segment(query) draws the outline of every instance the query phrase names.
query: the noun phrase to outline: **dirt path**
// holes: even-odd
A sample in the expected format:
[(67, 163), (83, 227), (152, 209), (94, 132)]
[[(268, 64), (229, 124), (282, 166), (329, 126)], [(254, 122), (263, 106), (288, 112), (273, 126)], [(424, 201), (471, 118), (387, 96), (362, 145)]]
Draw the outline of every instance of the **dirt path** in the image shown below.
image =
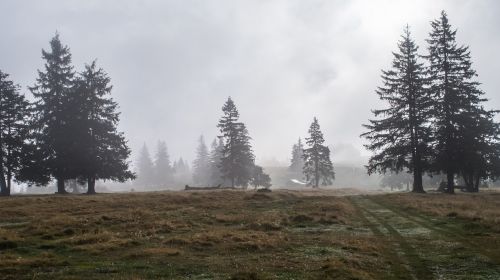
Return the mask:
[(388, 277), (395, 279), (500, 279), (500, 267), (497, 262), (498, 258), (498, 248), (483, 248), (455, 230), (460, 226), (447, 223), (441, 223), (423, 214), (407, 214), (402, 210), (384, 201), (371, 196), (353, 196), (349, 199), (357, 210), (360, 222), (370, 229), (375, 236), (382, 238), (387, 245), (382, 253), (391, 265), (388, 270)]

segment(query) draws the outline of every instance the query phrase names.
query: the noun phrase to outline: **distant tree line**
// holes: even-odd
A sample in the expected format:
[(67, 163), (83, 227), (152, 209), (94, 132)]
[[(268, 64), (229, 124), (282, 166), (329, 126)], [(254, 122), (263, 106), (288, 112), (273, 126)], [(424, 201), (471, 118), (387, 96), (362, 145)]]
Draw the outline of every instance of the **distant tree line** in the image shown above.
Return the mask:
[(190, 171), (189, 164), (184, 159), (180, 158), (171, 162), (166, 143), (163, 141), (158, 141), (155, 154), (152, 158), (145, 143), (139, 153), (136, 165), (137, 169), (137, 177), (134, 183), (136, 186), (141, 187), (147, 190), (159, 189), (176, 184), (184, 184), (190, 181)]
[(465, 184), (465, 189), (472, 192), (478, 192), (481, 180), (497, 178), (500, 174), (500, 124), (494, 121), (494, 116), (498, 111), (484, 109), (484, 92), (479, 88), (480, 84), (476, 79), (477, 73), (472, 67), (470, 52), (468, 46), (459, 46), (456, 41), (456, 31), (449, 23), (447, 15), (443, 10), (439, 19), (431, 21), (431, 31), (427, 40), (427, 55), (418, 54), (418, 47), (412, 38), (407, 25), (394, 55), (391, 69), (382, 71), (383, 85), (376, 90), (377, 95), (388, 105), (383, 109), (373, 110), (375, 118), (363, 126), (369, 130), (361, 135), (370, 141), (366, 148), (375, 152), (370, 159), (367, 167), (369, 173), (390, 171), (397, 172), (408, 170), (413, 174), (413, 192), (424, 192), (422, 177), (424, 173), (433, 174), (444, 174), (446, 178), (446, 191), (454, 194), (456, 176), (462, 177)]
[[(256, 189), (260, 187), (269, 188), (271, 184), (271, 177), (265, 173), (263, 168), (255, 164), (255, 157), (250, 143), (251, 139), (245, 124), (239, 120), (240, 116), (233, 100), (229, 97), (222, 109), (223, 114), (217, 126), (221, 134), (213, 140), (209, 150), (203, 136), (199, 137), (196, 152), (196, 156), (192, 166), (192, 181), (196, 186), (207, 187), (229, 187), (234, 188), (239, 187), (247, 189), (250, 185)], [(333, 166), (330, 157), (330, 148), (324, 144), (325, 140), (320, 128), (318, 120), (314, 118), (309, 130), (309, 137), (305, 138), (307, 147), (303, 146), (301, 138), (293, 147), (291, 164), (289, 168), (290, 172), (305, 181), (307, 185), (317, 188), (321, 185), (331, 185), (335, 175)], [(190, 180), (185, 177), (176, 180), (174, 175), (180, 167), (184, 165), (182, 158), (177, 165), (169, 166), (168, 154), (163, 142), (159, 142), (156, 159), (154, 163), (145, 144), (141, 150), (138, 161), (138, 176), (136, 183), (141, 186), (165, 186), (169, 184), (185, 184)], [(158, 162), (167, 162), (161, 166)]]
[(30, 103), (20, 91), (20, 87), (9, 79), (9, 75), (0, 71), (0, 189), (2, 195), (10, 195), (13, 180), (31, 185), (46, 185), (54, 179), (57, 183), (57, 193), (66, 194), (65, 181), (74, 180), (87, 183), (87, 194), (95, 193), (95, 180), (113, 180), (122, 182), (135, 177), (128, 167), (128, 159), (130, 152), (123, 134), (116, 129), (119, 119), (118, 105), (110, 96), (112, 89), (109, 77), (105, 71), (97, 66), (95, 61), (85, 65), (83, 72), (75, 72), (69, 48), (61, 43), (58, 33), (50, 42), (50, 51), (42, 50), (42, 57), (45, 62), (44, 69), (39, 71), (35, 84), (29, 89), (35, 100)]
[(222, 109), (223, 114), (217, 126), (221, 134), (213, 140), (209, 149), (206, 144), (203, 136), (199, 136), (196, 152), (196, 157), (192, 165), (192, 177), (188, 163), (181, 158), (170, 165), (169, 156), (164, 142), (159, 142), (154, 162), (150, 156), (145, 144), (139, 155), (137, 164), (138, 172), (138, 177), (135, 182), (138, 186), (153, 187), (164, 187), (170, 185), (181, 185), (191, 182), (200, 187), (229, 187), (234, 188), (238, 187), (245, 188), (252, 186), (256, 189), (260, 187), (268, 188), (272, 185), (269, 175), (264, 172), (263, 168), (255, 164), (255, 159), (250, 142), (251, 139), (244, 123), (239, 120), (239, 113), (232, 99), (228, 98)]

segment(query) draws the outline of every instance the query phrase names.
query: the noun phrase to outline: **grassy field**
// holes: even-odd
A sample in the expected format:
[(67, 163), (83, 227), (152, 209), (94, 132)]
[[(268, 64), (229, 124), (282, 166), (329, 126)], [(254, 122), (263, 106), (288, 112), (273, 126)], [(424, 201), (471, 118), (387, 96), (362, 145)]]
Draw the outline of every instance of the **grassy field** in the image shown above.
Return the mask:
[(355, 195), (353, 190), (329, 191), (283, 191), (265, 193), (234, 191), (137, 193), (64, 196), (30, 196), (0, 198), (0, 279), (284, 279), (500, 279), (500, 193), (460, 194), (455, 195), (431, 194), (422, 195), (406, 194)]

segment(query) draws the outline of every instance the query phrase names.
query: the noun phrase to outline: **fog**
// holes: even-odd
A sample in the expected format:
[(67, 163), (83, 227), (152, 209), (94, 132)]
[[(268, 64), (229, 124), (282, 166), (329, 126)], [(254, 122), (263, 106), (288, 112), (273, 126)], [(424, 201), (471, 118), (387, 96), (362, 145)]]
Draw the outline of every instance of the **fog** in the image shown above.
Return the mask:
[(194, 159), (198, 136), (204, 135), (208, 145), (218, 133), (216, 125), (221, 114), (221, 107), (229, 95), (233, 98), (250, 133), (257, 163), (266, 166), (285, 166), (289, 164), (291, 148), (298, 138), (307, 136), (307, 129), (314, 116), (318, 118), (327, 143), (332, 149), (333, 165), (361, 167), (369, 156), (359, 135), (363, 132), (362, 126), (371, 116), (371, 109), (381, 105), (373, 91), (380, 83), (380, 70), (388, 67), (403, 27), (408, 23), (423, 55), (426, 51), (425, 40), (430, 29), (430, 21), (438, 17), (441, 10), (446, 9), (453, 27), (458, 28), (457, 41), (470, 46), (473, 61), (491, 108), (500, 108), (500, 97), (496, 89), (500, 88), (500, 55), (498, 51), (500, 36), (498, 32), (500, 3), (493, 1), (292, 1), (285, 0), (253, 1), (152, 1), (34, 1), (2, 0), (0, 7), (2, 69), (29, 94), (27, 88), (35, 82), (36, 70), (42, 67), (41, 48), (47, 49), (50, 38), (58, 31), (64, 44), (70, 46), (76, 70), (82, 70), (84, 64), (96, 58), (112, 79), (114, 99), (120, 104), (121, 116), (120, 129), (124, 131), (133, 151), (132, 162), (145, 142), (153, 153), (157, 140), (165, 140), (172, 159), (185, 158), (189, 163)]

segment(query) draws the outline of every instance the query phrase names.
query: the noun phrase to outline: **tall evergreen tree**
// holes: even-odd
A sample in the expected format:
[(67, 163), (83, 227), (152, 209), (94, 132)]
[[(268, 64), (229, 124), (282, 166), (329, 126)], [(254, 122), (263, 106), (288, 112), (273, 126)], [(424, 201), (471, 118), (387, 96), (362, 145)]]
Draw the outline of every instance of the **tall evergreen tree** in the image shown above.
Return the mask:
[(382, 71), (383, 86), (379, 87), (376, 92), (380, 99), (386, 102), (389, 107), (379, 110), (373, 110), (374, 115), (377, 119), (369, 120), (370, 124), (364, 125), (369, 131), (363, 134), (370, 142), (366, 148), (375, 152), (368, 162), (368, 173), (379, 172), (384, 173), (388, 170), (392, 172), (400, 172), (406, 168), (413, 173), (413, 192), (423, 192), (422, 177), (427, 165), (429, 152), (428, 145), (431, 135), (428, 118), (432, 100), (425, 87), (427, 83), (424, 66), (419, 61), (418, 48), (412, 38), (407, 25), (398, 46), (398, 51), (393, 53), (392, 70)]
[(195, 184), (210, 185), (210, 155), (203, 136), (200, 136), (198, 145), (196, 153), (196, 158), (193, 163), (193, 180)]
[(211, 145), (209, 159), (210, 185), (215, 186), (222, 185), (224, 182), (222, 174), (220, 169), (223, 149), (224, 145), (221, 137), (218, 139), (214, 139)]
[(309, 185), (313, 186), (313, 188), (318, 188), (321, 180), (321, 185), (331, 185), (335, 175), (332, 163), (330, 159), (330, 150), (327, 145), (323, 145), (325, 141), (322, 133), (320, 129), (320, 126), (316, 117), (315, 117), (309, 129), (309, 136), (306, 140), (307, 147), (304, 151), (303, 158), (304, 156), (304, 166), (303, 171)]
[(154, 169), (153, 162), (146, 144), (144, 144), (140, 152), (139, 157), (137, 161), (137, 171), (138, 169), (137, 180), (134, 182), (138, 185), (145, 187), (151, 186), (151, 184), (153, 184), (154, 173)]
[(221, 133), (221, 137), (224, 142), (222, 150), (222, 155), (220, 168), (224, 179), (230, 180), (231, 187), (240, 186), (247, 187), (252, 175), (252, 171), (254, 164), (254, 156), (251, 148), (249, 135), (245, 125), (241, 122), (239, 122), (239, 113), (232, 99), (229, 97), (222, 109), (223, 115), (219, 122), (218, 127)]
[(289, 166), (289, 170), (293, 173), (297, 174), (301, 174), (303, 170), (304, 162), (303, 156), (304, 146), (303, 146), (301, 138), (299, 138), (297, 143), (293, 145), (292, 150), (292, 154), (291, 165)]
[(66, 193), (64, 186), (64, 180), (71, 177), (68, 170), (71, 166), (72, 160), (69, 154), (71, 153), (71, 141), (68, 136), (72, 134), (71, 127), (69, 104), (70, 96), (73, 90), (74, 71), (71, 62), (71, 56), (69, 48), (61, 43), (59, 36), (57, 32), (50, 42), (51, 51), (42, 50), (42, 56), (45, 61), (44, 71), (38, 71), (38, 77), (36, 83), (30, 89), (36, 100), (34, 104), (35, 109), (36, 141), (37, 145), (44, 148), (36, 151), (43, 154), (36, 156), (43, 159), (45, 170), (39, 170), (47, 173), (57, 180), (57, 193)]
[(130, 152), (122, 132), (118, 132), (117, 127), (119, 120), (118, 104), (110, 97), (111, 91), (110, 79), (104, 70), (97, 67), (95, 61), (86, 66), (84, 71), (77, 78), (75, 82), (75, 92), (70, 96), (71, 108), (73, 112), (73, 122), (74, 126), (72, 135), (67, 136), (73, 138), (73, 160), (78, 160), (79, 165), (73, 170), (73, 177), (81, 177), (87, 181), (88, 189), (87, 194), (95, 194), (95, 180), (112, 180), (122, 182), (135, 177), (129, 169), (128, 159)]
[(461, 143), (460, 162), (460, 174), (463, 178), (466, 186), (466, 190), (473, 192), (478, 192), (481, 180), (489, 178), (494, 180), (500, 176), (500, 125), (493, 120), (494, 111), (486, 111), (480, 106), (471, 106), (466, 114), (466, 121), (463, 129), (464, 133), (460, 139)]
[(429, 53), (426, 57), (429, 64), (428, 73), (432, 81), (430, 89), (434, 99), (433, 112), (436, 155), (434, 161), (434, 170), (447, 174), (447, 189), (448, 193), (454, 193), (454, 182), (455, 176), (461, 173), (466, 177), (466, 181), (470, 181), (470, 176), (478, 178), (485, 176), (488, 164), (485, 160), (487, 156), (485, 151), (495, 147), (494, 142), (498, 140), (498, 130), (492, 119), (494, 112), (484, 110), (482, 103), (487, 100), (482, 97), (483, 93), (479, 88), (479, 83), (474, 79), (477, 75), (472, 66), (470, 52), (467, 46), (458, 46), (456, 42), (456, 30), (451, 29), (446, 12), (442, 11), (440, 18), (431, 22), (432, 29), (427, 40)]
[(173, 172), (167, 147), (166, 143), (163, 141), (159, 141), (157, 145), (157, 149), (156, 154), (154, 165), (154, 180), (156, 185), (164, 186), (173, 182)]
[(27, 125), (29, 116), (29, 103), (25, 100), (24, 96), (19, 93), (19, 86), (14, 84), (11, 80), (8, 79), (9, 75), (0, 70), (0, 195), (10, 196), (12, 179), (18, 175), (23, 166), (23, 158), (27, 156), (25, 147), (28, 134), (28, 129)]

